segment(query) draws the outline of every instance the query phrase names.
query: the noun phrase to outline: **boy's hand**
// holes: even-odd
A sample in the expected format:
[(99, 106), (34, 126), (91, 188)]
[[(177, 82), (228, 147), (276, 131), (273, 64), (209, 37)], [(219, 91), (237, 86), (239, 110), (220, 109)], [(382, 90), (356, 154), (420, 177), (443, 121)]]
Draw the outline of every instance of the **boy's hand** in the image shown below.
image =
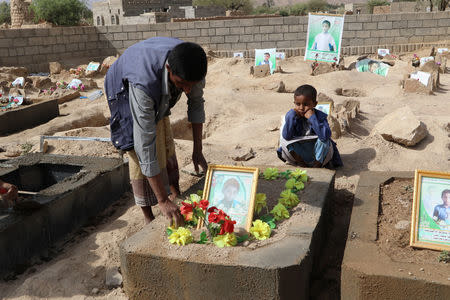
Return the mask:
[(314, 116), (314, 108), (310, 108), (312, 109), (309, 109), (305, 112), (304, 117), (306, 117), (308, 120), (313, 114)]

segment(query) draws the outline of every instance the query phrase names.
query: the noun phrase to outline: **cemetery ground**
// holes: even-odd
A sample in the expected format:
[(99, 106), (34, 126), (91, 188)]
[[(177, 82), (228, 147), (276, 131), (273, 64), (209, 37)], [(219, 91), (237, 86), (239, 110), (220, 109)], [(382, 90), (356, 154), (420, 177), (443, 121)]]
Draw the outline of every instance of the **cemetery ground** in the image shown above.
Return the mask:
[[(277, 158), (275, 151), (278, 146), (280, 119), (293, 105), (293, 90), (303, 84), (311, 84), (320, 92), (333, 99), (335, 105), (351, 99), (360, 101), (360, 110), (341, 137), (335, 140), (345, 165), (336, 170), (335, 193), (332, 205), (333, 217), (329, 222), (327, 245), (322, 250), (323, 261), (319, 269), (314, 271), (311, 293), (316, 299), (338, 299), (340, 286), (340, 266), (345, 245), (355, 190), (361, 171), (411, 171), (418, 169), (448, 171), (450, 166), (450, 74), (440, 74), (440, 85), (433, 95), (403, 93), (400, 83), (405, 74), (412, 73), (411, 59), (414, 53), (402, 53), (391, 68), (386, 78), (372, 73), (359, 73), (355, 70), (349, 71), (337, 71), (311, 77), (311, 62), (305, 62), (302, 57), (292, 57), (280, 62), (283, 73), (276, 73), (268, 77), (254, 78), (249, 72), (252, 61), (248, 59), (214, 58), (210, 59), (204, 98), (207, 119), (204, 125), (204, 153), (209, 163), (252, 166), (265, 165), (280, 166), (284, 164)], [(21, 274), (0, 283), (0, 298), (9, 299), (128, 299), (120, 287), (109, 289), (105, 282), (106, 269), (119, 266), (119, 243), (144, 227), (142, 212), (135, 206), (131, 193), (126, 193), (122, 198), (87, 225), (50, 250)], [(77, 99), (60, 104), (60, 116), (46, 123), (30, 129), (0, 137), (0, 158), (4, 159), (25, 152), (39, 151), (39, 135), (53, 135), (109, 137), (108, 123), (109, 111), (104, 96), (95, 100)], [(374, 129), (376, 124), (388, 114), (408, 107), (419, 121), (425, 124), (428, 134), (415, 146), (408, 147), (386, 140)], [(186, 100), (184, 96), (173, 110), (171, 115), (181, 178), (182, 190), (187, 190), (197, 179), (182, 171), (192, 169), (191, 162), (192, 146), (186, 113)], [(48, 141), (47, 153), (55, 154), (118, 157), (119, 153), (107, 142)], [(252, 151), (256, 156), (248, 161), (236, 161), (232, 159)], [(428, 56), (431, 49), (423, 49), (416, 52), (419, 56)], [(337, 89), (351, 90), (349, 97), (336, 93)], [(103, 86), (103, 76), (93, 78), (99, 87)], [(345, 57), (346, 67), (358, 57)], [(287, 92), (277, 92), (281, 80)], [(69, 80), (61, 75), (51, 75), (56, 80)], [(399, 121), (389, 125), (393, 128), (403, 125)], [(436, 263), (439, 252), (432, 252), (436, 257)], [(88, 57), (83, 63), (89, 63)]]

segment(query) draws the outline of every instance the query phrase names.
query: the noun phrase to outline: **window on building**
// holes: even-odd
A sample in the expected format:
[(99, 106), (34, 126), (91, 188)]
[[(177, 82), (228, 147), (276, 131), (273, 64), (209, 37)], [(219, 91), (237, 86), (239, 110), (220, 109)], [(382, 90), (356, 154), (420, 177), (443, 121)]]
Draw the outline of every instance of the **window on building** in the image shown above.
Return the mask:
[(356, 11), (356, 14), (360, 14), (361, 12), (360, 8), (359, 10), (358, 8)]
[(120, 9), (118, 9), (118, 13), (120, 16)]
[(116, 15), (116, 25), (119, 25), (119, 17), (120, 16)]
[(100, 16), (97, 16), (97, 26), (100, 26), (101, 24), (101, 20)]
[(111, 24), (114, 25), (115, 25), (115, 16), (113, 16), (115, 15), (111, 16)]
[(106, 25), (105, 24), (105, 21), (103, 15), (101, 18), (102, 26)]

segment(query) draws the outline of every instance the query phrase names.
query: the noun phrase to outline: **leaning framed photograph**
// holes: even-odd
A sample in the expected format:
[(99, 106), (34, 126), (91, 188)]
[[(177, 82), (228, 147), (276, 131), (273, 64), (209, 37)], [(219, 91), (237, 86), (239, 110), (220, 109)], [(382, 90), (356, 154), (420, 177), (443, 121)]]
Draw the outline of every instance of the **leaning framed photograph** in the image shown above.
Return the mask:
[(333, 104), (332, 102), (322, 101), (324, 102), (318, 102), (315, 108), (319, 110), (328, 115), (332, 114)]
[(415, 174), (413, 204), (411, 227), (410, 245), (414, 247), (434, 249), (435, 250), (450, 250), (450, 173), (444, 172), (437, 172), (420, 170), (416, 170)]
[(228, 166), (218, 165), (209, 165), (205, 180), (204, 194), (204, 198), (210, 202), (209, 207), (214, 206), (222, 210), (232, 218), (236, 222), (235, 226), (249, 231), (252, 223), (254, 208), (254, 202), (255, 198), (259, 173), (259, 169), (251, 167)]

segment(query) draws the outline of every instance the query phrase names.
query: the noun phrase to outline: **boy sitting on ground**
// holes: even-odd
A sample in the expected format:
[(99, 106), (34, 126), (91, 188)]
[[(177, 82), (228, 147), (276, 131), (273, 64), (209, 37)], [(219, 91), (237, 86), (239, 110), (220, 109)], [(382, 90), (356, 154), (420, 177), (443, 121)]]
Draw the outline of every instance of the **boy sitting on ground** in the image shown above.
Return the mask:
[(342, 166), (342, 162), (335, 143), (331, 139), (331, 131), (327, 121), (327, 114), (315, 109), (317, 102), (317, 92), (315, 88), (310, 85), (302, 85), (295, 90), (294, 95), (294, 108), (289, 111), (286, 115), (281, 129), (280, 143), (280, 147), (277, 151), (278, 157), (282, 160), (291, 164), (303, 167), (323, 167), (325, 166), (330, 168)]

